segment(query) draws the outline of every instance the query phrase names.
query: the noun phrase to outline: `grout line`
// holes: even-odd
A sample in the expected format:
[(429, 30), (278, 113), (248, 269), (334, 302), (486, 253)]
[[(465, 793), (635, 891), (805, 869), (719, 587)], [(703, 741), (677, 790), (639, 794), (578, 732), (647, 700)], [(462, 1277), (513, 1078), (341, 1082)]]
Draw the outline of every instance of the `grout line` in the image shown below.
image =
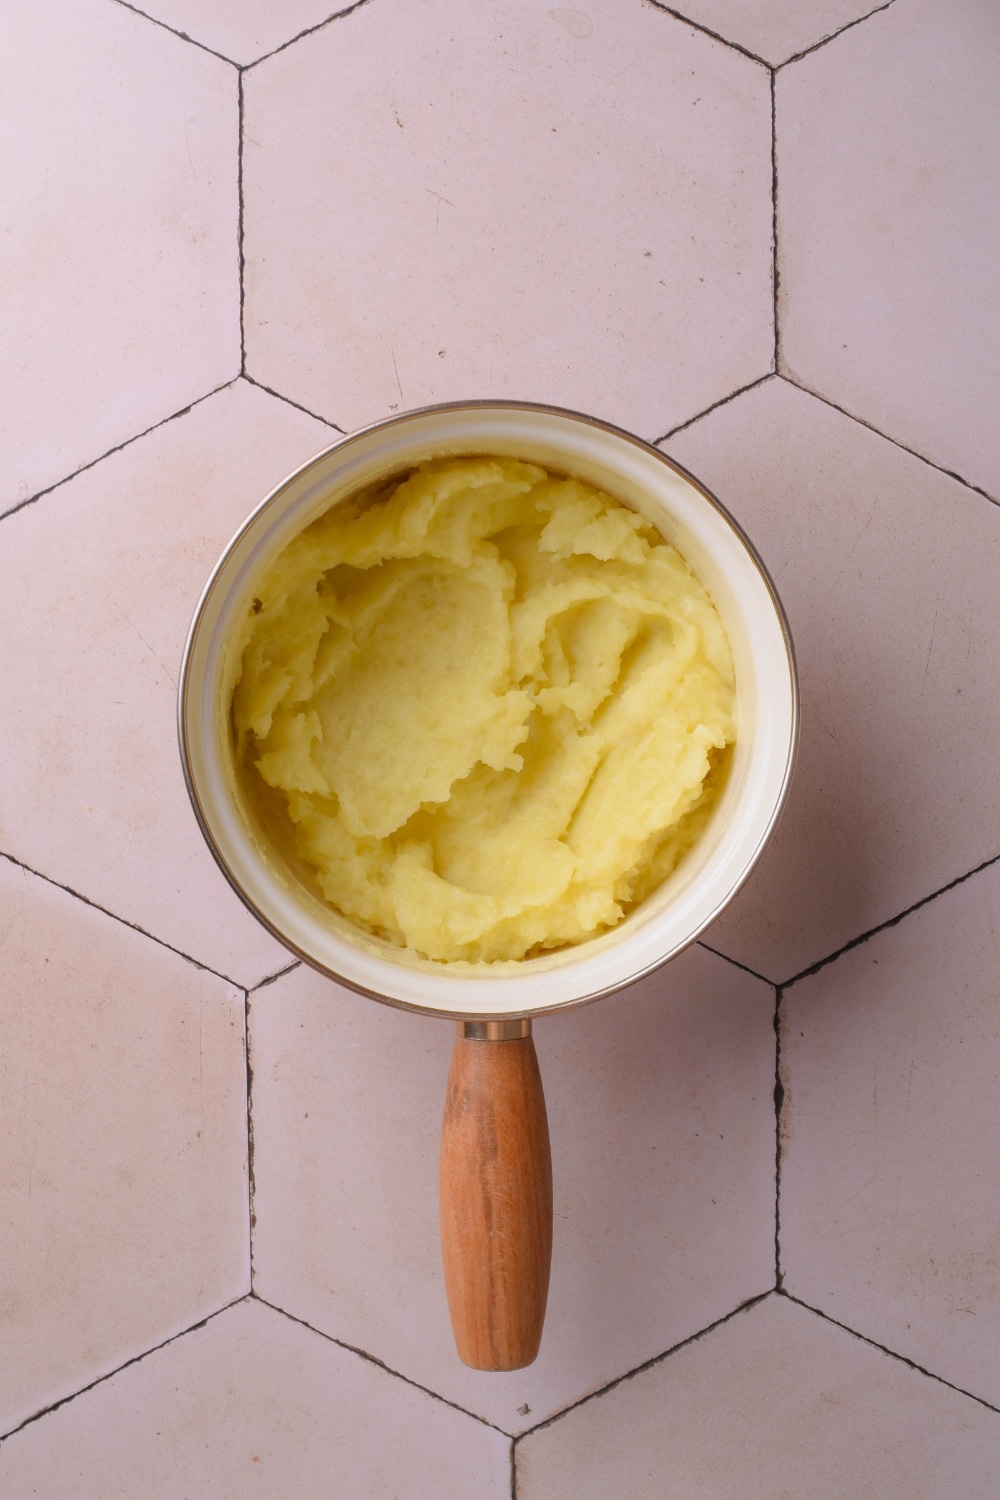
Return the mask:
[(244, 370), (243, 378), (253, 385), (326, 426), (343, 435), (347, 435), (345, 430), (327, 418), (323, 417), (289, 397), (272, 388), (248, 373)]
[(204, 1327), (216, 1318), (248, 1299), (249, 1294), (242, 1294), (229, 1303), (184, 1329), (137, 1355), (125, 1361), (114, 1369), (96, 1378), (72, 1393), (48, 1405), (0, 1436), (0, 1447), (9, 1438), (89, 1391), (113, 1378), (129, 1367), (136, 1364), (182, 1338)]
[(436, 1400), (508, 1438), (513, 1438), (512, 1434), (498, 1427), (493, 1423), (396, 1370), (377, 1357), (358, 1347), (339, 1339), (263, 1297), (256, 1291), (251, 1291), (251, 1297), (277, 1313), (302, 1326), (347, 1352), (351, 1353)]
[(696, 945), (717, 956), (746, 973), (759, 980), (771, 988), (775, 988), (774, 981), (754, 970), (747, 965), (733, 958), (720, 950), (714, 948), (702, 940), (698, 940)]
[(572, 1412), (661, 1363), (680, 1350), (710, 1334), (727, 1322), (773, 1295), (776, 1289), (770, 1288), (764, 1292), (753, 1296), (710, 1324), (621, 1376), (617, 1377), (562, 1409), (533, 1427), (517, 1435), (516, 1443), (556, 1423)]
[(778, 1294), (787, 1300), (854, 1337), (869, 1346), (878, 1350), (892, 1359), (901, 1362), (912, 1370), (976, 1402), (991, 1411), (1000, 1414), (1000, 1409), (983, 1398), (959, 1386), (903, 1355), (858, 1332), (858, 1331), (787, 1291), (779, 1289)]
[(509, 1457), (510, 1469), (510, 1490), (511, 1500), (517, 1500), (517, 1474), (516, 1455), (517, 1439), (515, 1436), (511, 1441)]
[(668, 431), (660, 437), (654, 440), (654, 446), (658, 446), (699, 421), (719, 408), (727, 404), (743, 394), (774, 378), (775, 371), (769, 370), (768, 372), (713, 403)]
[(302, 966), (302, 960), (295, 960), (248, 989), (247, 994), (255, 993), (271, 985), (281, 978)]
[(172, 26), (142, 10), (130, 0), (115, 0), (119, 5), (199, 49), (212, 55), (232, 66), (237, 66), (232, 60), (208, 45), (199, 41), (180, 29)]
[(778, 378), (827, 405), (841, 414), (935, 470), (951, 478), (995, 505), (1000, 505), (1000, 497), (992, 495), (987, 491), (954, 471), (950, 470), (877, 427), (872, 423), (841, 406), (835, 401), (783, 371), (778, 371)]
[(250, 994), (248, 989), (244, 994), (246, 1097), (247, 1149), (248, 1173), (248, 1222), (250, 1269), (250, 1287), (252, 1295), (254, 1286), (254, 1252), (256, 1217), (254, 1206), (255, 1189), (254, 1136), (253, 1111), (253, 1066), (251, 1056)]
[(314, 25), (305, 29), (277, 47), (255, 59), (245, 67), (252, 68), (283, 51), (302, 39), (323, 29), (334, 21), (344, 18), (368, 3), (368, 0), (356, 0), (346, 7), (333, 13)]
[(232, 386), (239, 377), (238, 375), (222, 383), (203, 395), (196, 398), (182, 408), (157, 421), (149, 427), (117, 444), (64, 477), (14, 505), (0, 514), (1, 521), (41, 499), (114, 454), (119, 452), (166, 424), (180, 418), (211, 397)]
[(780, 1293), (783, 1288), (784, 1277), (781, 1265), (780, 1232), (781, 1221), (780, 1214), (782, 1151), (782, 1114), (785, 1094), (781, 1074), (781, 1013), (782, 991), (778, 986), (776, 992), (774, 1019), (775, 1045), (775, 1084), (774, 1091), (775, 1125), (775, 1289)]
[(345, 8), (334, 12), (318, 23), (305, 29), (278, 46), (247, 63), (241, 64), (183, 31), (144, 11), (129, 0), (115, 0), (118, 4), (194, 46), (237, 68), (241, 73), (274, 56), (303, 38), (323, 29), (333, 21), (346, 16), (366, 4), (369, 0), (356, 0)]
[(244, 89), (244, 70), (241, 66), (238, 70), (238, 154), (237, 158), (238, 218), (237, 236), (239, 289), (239, 312), (241, 375), (246, 377), (245, 298), (245, 265), (244, 192), (245, 94)]
[(848, 22), (840, 28), (799, 52), (794, 54), (775, 66), (775, 71), (785, 67), (822, 48), (844, 32), (861, 24), (872, 16), (887, 9), (893, 4), (895, 0), (885, 0), (885, 3), (879, 5), (864, 15)]
[(782, 983), (779, 988), (783, 991), (802, 980), (812, 976), (844, 955), (879, 934), (900, 924), (904, 919), (956, 887), (1000, 861), (1000, 855), (994, 855), (964, 874), (960, 875), (933, 892), (919, 899), (906, 909), (846, 943), (840, 948)]
[(0, 858), (48, 884), (63, 891), (89, 907), (102, 913), (112, 920), (134, 931), (185, 960), (197, 969), (210, 974), (237, 990), (246, 988), (229, 976), (214, 969), (128, 919), (110, 910), (68, 885), (45, 874), (12, 855), (0, 849)]
[(647, 0), (651, 5), (689, 26), (696, 31), (708, 36), (727, 47), (768, 68), (770, 65), (760, 56), (741, 44), (725, 37), (659, 0)]
[(780, 369), (779, 287), (780, 283), (778, 245), (778, 181), (777, 158), (776, 93), (776, 70), (771, 68), (770, 75), (771, 135), (772, 195), (772, 285), (774, 342), (773, 361), (774, 374), (778, 374)]

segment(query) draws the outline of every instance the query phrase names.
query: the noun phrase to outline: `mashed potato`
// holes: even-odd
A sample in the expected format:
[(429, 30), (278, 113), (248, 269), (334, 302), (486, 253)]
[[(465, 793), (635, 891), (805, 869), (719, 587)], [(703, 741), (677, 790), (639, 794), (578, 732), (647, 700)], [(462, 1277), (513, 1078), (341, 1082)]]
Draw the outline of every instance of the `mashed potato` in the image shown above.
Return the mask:
[(736, 733), (733, 667), (728, 639), (712, 602), (681, 556), (640, 516), (586, 484), (507, 457), (437, 459), (333, 508), (292, 541), (261, 581), (246, 620), (232, 710), (236, 751), (247, 785), (259, 776), (288, 811), (295, 852), (328, 902), (369, 931), (434, 960), (506, 961), (580, 941), (610, 927), (667, 876), (697, 836), (712, 804), (721, 753)]

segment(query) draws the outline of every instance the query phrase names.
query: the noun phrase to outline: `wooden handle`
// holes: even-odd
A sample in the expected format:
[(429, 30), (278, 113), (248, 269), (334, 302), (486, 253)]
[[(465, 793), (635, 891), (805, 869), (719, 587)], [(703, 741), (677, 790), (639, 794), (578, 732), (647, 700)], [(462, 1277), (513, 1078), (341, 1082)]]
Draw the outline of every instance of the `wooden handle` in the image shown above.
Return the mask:
[[(461, 1027), (448, 1078), (441, 1151), (440, 1214), (444, 1272), (454, 1336), (460, 1359), (471, 1368), (493, 1371), (515, 1370), (534, 1362), (540, 1344), (548, 1290), (552, 1235), (552, 1174), (546, 1110), (536, 1053), (527, 1022), (518, 1040), (485, 1039), (486, 1032), (519, 1029), (522, 1023), (483, 1023)], [(484, 1033), (482, 1040), (467, 1033)]]

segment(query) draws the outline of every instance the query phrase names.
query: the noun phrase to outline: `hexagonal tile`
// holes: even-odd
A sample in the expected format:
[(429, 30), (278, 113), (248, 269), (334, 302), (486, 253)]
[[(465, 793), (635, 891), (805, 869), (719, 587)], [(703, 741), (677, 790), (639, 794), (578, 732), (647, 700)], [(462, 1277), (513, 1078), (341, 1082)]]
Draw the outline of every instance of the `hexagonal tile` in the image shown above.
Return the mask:
[(204, 581), (230, 535), (271, 486), (336, 435), (326, 426), (240, 381), (1, 522), (7, 575), (0, 603), (0, 695), (17, 732), (8, 739), (0, 809), (0, 848), (224, 974), (252, 984), (287, 961), (287, 954), (245, 911), (222, 877), (202, 841), (184, 787), (176, 741), (176, 678), (185, 635)]
[(237, 78), (233, 69), (123, 8), (100, 0), (41, 0), (12, 10), (5, 23), (4, 138), (17, 146), (5, 153), (6, 230), (0, 301), (6, 354), (0, 365), (0, 512), (52, 484), (236, 375), (240, 368), (239, 289), (237, 245)]
[(964, 1500), (993, 1500), (1000, 1457), (1000, 1417), (782, 1298), (772, 1297), (548, 1428), (523, 1440), (516, 1449), (519, 1500), (604, 1500), (612, 1494), (634, 1500), (704, 1500), (734, 1496), (741, 1499), (866, 1500), (934, 1500), (961, 1495)]
[(240, 994), (167, 950), (13, 865), (0, 860), (0, 935), (4, 1089), (0, 1093), (0, 1181), (5, 1210), (0, 1221), (0, 1293), (5, 1351), (0, 1367), (0, 1431), (8, 1428), (245, 1293), (250, 1282), (243, 1002)]
[(705, 940), (777, 981), (792, 976), (1000, 851), (1000, 806), (995, 795), (995, 745), (1000, 737), (996, 639), (1000, 620), (1000, 508), (782, 380), (773, 380), (723, 406), (664, 445), (717, 493), (760, 547), (788, 610), (798, 655), (803, 702), (801, 751), (789, 802), (774, 839), (752, 880)]
[(302, 33), (354, 8), (357, 0), (338, 5), (335, 0), (284, 0), (279, 8), (266, 0), (143, 0), (138, 9), (198, 43), (241, 65), (251, 64), (297, 37)]
[(865, 0), (680, 0), (668, 7), (672, 12), (681, 14), (772, 65), (777, 65), (831, 37), (884, 5), (886, 0), (875, 6)]
[(300, 969), (251, 996), (255, 1196), (254, 1285), (258, 1294), (505, 1429), (519, 1430), (667, 1348), (774, 1283), (773, 991), (714, 955), (695, 949), (631, 990), (594, 1006), (536, 1023), (536, 1038), (549, 1109), (555, 1183), (555, 1248), (546, 1329), (537, 1363), (513, 1374), (482, 1374), (462, 1367), (454, 1350), (440, 1267), (437, 1196), (439, 1135), (453, 1026), (380, 1007)]
[(895, 4), (780, 74), (777, 81), (781, 369), (945, 468), (1000, 497), (1000, 424), (996, 421), (995, 392), (1000, 381), (1000, 304), (995, 293), (995, 249), (1000, 233), (1000, 98), (994, 85), (1000, 65), (1000, 8), (987, 4), (944, 6), (931, 0)]
[(381, 0), (262, 63), (246, 76), (245, 216), (248, 367), (252, 375), (347, 428), (423, 402), (485, 396), (543, 400), (591, 411), (653, 437), (772, 368), (770, 105), (764, 68), (654, 8), (596, 0), (584, 12), (511, 0), (473, 7), (450, 0)]
[(246, 1300), (7, 1439), (0, 1449), (0, 1486), (8, 1497), (57, 1496), (83, 1500), (182, 1500), (254, 1496), (264, 1500), (311, 1500), (336, 1494), (374, 1500), (507, 1500), (510, 1494), (509, 1442), (500, 1434), (256, 1302)]
[(787, 1286), (795, 1295), (993, 1404), (1000, 1404), (1000, 1166), (996, 1109), (1000, 1064), (1000, 1018), (997, 1011), (997, 933), (1000, 929), (1000, 865), (993, 865), (793, 988), (785, 1003), (783, 1070), (788, 1095), (782, 1193), (782, 1241)]

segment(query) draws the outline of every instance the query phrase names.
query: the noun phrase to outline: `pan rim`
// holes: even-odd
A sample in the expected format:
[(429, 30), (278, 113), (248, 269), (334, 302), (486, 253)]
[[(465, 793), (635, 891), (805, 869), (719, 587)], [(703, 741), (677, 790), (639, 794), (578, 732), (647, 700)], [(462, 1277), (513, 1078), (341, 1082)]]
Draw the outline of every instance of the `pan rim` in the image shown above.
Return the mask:
[[(503, 1019), (539, 1016), (590, 1004), (648, 976), (695, 943), (742, 889), (762, 856), (785, 807), (798, 753), (800, 725), (800, 698), (795, 650), (787, 615), (768, 568), (740, 523), (705, 484), (655, 445), (603, 419), (553, 404), (502, 399), (479, 398), (425, 405), (386, 417), (342, 436), (293, 469), (256, 504), (222, 552), (202, 590), (186, 636), (178, 688), (178, 738), (185, 784), (199, 827), (217, 864), (246, 908), (291, 954), (338, 984), (381, 1003), (412, 1012), (456, 1019)], [(782, 637), (787, 671), (788, 734), (776, 795), (740, 873), (683, 938), (629, 969), (629, 974), (547, 1002), (489, 1007), (485, 993), (476, 1009), (434, 1006), (368, 985), (324, 962), (292, 937), (253, 899), (220, 847), (197, 782), (191, 734), (192, 696), (197, 686), (192, 668), (209, 606), (234, 555), (278, 499), (309, 474), (352, 445), (426, 418), (490, 411), (499, 413), (534, 414), (595, 429), (651, 458), (693, 489), (714, 511), (741, 546), (764, 588)], [(474, 966), (463, 966), (461, 976), (486, 989), (511, 977), (510, 970), (477, 973)], [(594, 939), (568, 949), (563, 971), (580, 968)], [(449, 985), (457, 965), (434, 965)], [(398, 961), (380, 960), (403, 975), (411, 972)], [(542, 985), (548, 975), (536, 969), (533, 974)], [(614, 930), (620, 934), (629, 917)], [(429, 961), (423, 961), (422, 973), (428, 971)], [(523, 978), (529, 959), (520, 970)]]

